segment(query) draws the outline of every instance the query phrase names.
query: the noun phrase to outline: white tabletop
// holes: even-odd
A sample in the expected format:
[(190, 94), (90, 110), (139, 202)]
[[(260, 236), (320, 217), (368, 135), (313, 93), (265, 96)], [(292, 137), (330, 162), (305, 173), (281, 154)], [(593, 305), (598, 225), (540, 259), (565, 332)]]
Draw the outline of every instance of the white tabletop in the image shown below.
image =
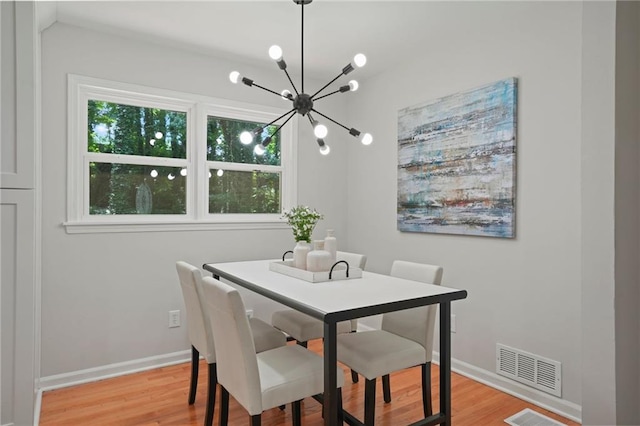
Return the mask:
[(454, 300), (466, 297), (466, 291), (437, 285), (428, 284), (370, 272), (363, 271), (362, 278), (313, 283), (269, 270), (269, 263), (275, 260), (261, 260), (210, 264), (206, 265), (220, 271), (222, 276), (226, 273), (285, 298), (307, 306), (320, 314), (325, 314), (348, 311), (360, 308), (365, 308), (433, 296), (444, 296), (440, 299)]

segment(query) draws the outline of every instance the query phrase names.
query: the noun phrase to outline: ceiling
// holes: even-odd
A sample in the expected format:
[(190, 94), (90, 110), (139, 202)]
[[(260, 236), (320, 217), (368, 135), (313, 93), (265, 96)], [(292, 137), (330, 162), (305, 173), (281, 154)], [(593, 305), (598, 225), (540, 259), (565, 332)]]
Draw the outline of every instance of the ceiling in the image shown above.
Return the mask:
[[(279, 44), (284, 50), (284, 57), (292, 73), (299, 73), (301, 59), (301, 7), (291, 0), (211, 1), (75, 1), (39, 2), (42, 21), (49, 21), (40, 28), (56, 21), (120, 35), (140, 38), (254, 65), (272, 66), (267, 51), (272, 44)], [(367, 66), (358, 71), (358, 78), (362, 79), (379, 73), (406, 60), (414, 52), (428, 53), (429, 43), (435, 43), (453, 30), (459, 31), (461, 27), (451, 28), (451, 19), (461, 24), (477, 21), (475, 13), (460, 13), (463, 2), (332, 0), (316, 0), (304, 7), (304, 71), (306, 75), (327, 79), (337, 76), (358, 52), (366, 53), (368, 60)]]

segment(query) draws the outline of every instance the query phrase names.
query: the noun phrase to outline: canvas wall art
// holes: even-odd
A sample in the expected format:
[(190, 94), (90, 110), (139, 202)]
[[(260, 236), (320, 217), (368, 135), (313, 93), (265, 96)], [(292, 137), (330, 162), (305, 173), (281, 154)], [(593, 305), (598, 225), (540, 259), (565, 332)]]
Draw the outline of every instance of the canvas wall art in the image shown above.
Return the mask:
[(397, 223), (399, 231), (455, 234), (510, 238), (515, 237), (515, 183), (517, 79), (510, 78), (487, 85), (400, 110), (398, 116), (398, 172)]

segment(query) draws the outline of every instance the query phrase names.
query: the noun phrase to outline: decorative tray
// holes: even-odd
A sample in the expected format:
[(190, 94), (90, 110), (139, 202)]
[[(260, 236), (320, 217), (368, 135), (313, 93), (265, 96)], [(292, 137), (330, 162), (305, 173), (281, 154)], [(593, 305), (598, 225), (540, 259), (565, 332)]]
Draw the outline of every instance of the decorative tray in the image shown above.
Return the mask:
[(274, 261), (269, 264), (269, 270), (280, 273), (304, 280), (312, 283), (361, 278), (362, 276), (362, 269), (348, 266), (348, 277), (347, 274), (347, 267), (346, 262), (338, 262), (333, 265), (333, 271), (313, 272), (293, 267), (293, 260), (285, 260), (283, 261)]

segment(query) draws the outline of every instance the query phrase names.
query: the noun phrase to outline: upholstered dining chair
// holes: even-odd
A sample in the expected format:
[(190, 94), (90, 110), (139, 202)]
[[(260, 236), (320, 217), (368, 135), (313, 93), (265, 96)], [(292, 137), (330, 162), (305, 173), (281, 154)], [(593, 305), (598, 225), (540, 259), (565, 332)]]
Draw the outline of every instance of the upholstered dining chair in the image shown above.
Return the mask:
[[(300, 345), (307, 348), (307, 341), (322, 338), (324, 334), (324, 323), (321, 321), (296, 310), (290, 309), (276, 311), (272, 314), (271, 323), (274, 327), (286, 333)], [(350, 267), (356, 267), (364, 270), (367, 259), (365, 255), (353, 253), (336, 251), (336, 261), (346, 261)], [(351, 320), (337, 323), (337, 333), (348, 333), (357, 331), (357, 318)], [(354, 383), (358, 381), (358, 377), (356, 373), (352, 371), (352, 380)]]
[[(337, 357), (339, 361), (365, 377), (365, 425), (373, 426), (375, 416), (375, 407), (376, 377), (383, 377), (384, 402), (390, 402), (389, 373), (420, 365), (422, 369), (422, 395), (424, 417), (432, 415), (431, 390), (431, 365), (437, 305), (416, 308), (383, 314), (381, 329), (338, 335), (337, 340)], [(392, 266), (390, 276), (431, 284), (441, 285), (443, 268), (435, 265), (424, 264), (395, 260)]]
[[(203, 281), (203, 292), (206, 309), (210, 312), (210, 325), (215, 339), (226, 343), (216, 346), (216, 356), (219, 367), (218, 380), (221, 386), (220, 426), (226, 426), (228, 422), (228, 406), (230, 393), (245, 408), (251, 417), (251, 426), (261, 425), (261, 413), (268, 409), (292, 403), (292, 416), (294, 426), (299, 426), (301, 422), (300, 403), (302, 399), (322, 393), (324, 389), (324, 369), (322, 357), (298, 345), (290, 345), (256, 353), (254, 342), (242, 299), (236, 289), (214, 278), (206, 277)], [(341, 389), (344, 379), (344, 372), (338, 367), (337, 378), (338, 385)], [(339, 389), (338, 396), (341, 402), (341, 393)]]
[[(176, 265), (186, 310), (188, 334), (192, 349), (190, 388), (188, 399), (189, 405), (194, 404), (196, 395), (199, 365), (199, 357), (201, 353), (208, 365), (208, 388), (205, 421), (206, 426), (212, 425), (215, 405), (217, 374), (215, 350), (213, 335), (209, 323), (207, 310), (202, 303), (202, 271), (194, 266), (183, 261), (177, 261)], [(252, 317), (249, 321), (255, 340), (255, 350), (259, 352), (286, 345), (286, 337), (282, 332), (278, 331), (265, 322)]]

